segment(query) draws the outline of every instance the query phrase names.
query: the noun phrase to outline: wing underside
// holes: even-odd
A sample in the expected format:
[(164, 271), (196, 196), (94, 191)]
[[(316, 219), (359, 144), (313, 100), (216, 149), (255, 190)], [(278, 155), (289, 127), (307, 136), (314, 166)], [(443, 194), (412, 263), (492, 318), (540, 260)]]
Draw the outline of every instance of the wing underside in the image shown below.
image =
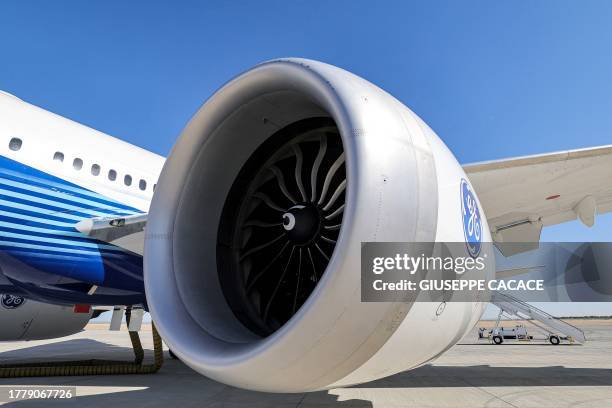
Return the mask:
[[(593, 226), (597, 214), (602, 214), (612, 210), (612, 145), (593, 148), (560, 152), (466, 165), (464, 169), (478, 195), (485, 212), (494, 239), (503, 252), (503, 243), (517, 242), (538, 243), (542, 227), (578, 219), (587, 226)], [(518, 248), (515, 244), (507, 247)]]

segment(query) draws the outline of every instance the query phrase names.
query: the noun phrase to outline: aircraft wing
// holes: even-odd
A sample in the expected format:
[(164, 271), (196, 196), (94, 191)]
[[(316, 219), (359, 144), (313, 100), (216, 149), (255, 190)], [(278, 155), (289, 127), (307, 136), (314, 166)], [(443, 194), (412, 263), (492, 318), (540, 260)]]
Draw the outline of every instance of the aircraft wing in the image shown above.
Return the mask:
[[(596, 214), (602, 214), (612, 210), (612, 146), (606, 146), (500, 160), (465, 165), (464, 168), (482, 204), (494, 239), (504, 255), (510, 255), (537, 247), (542, 227), (579, 219), (587, 226), (593, 226)], [(535, 243), (519, 251), (520, 246), (503, 244), (512, 242)]]

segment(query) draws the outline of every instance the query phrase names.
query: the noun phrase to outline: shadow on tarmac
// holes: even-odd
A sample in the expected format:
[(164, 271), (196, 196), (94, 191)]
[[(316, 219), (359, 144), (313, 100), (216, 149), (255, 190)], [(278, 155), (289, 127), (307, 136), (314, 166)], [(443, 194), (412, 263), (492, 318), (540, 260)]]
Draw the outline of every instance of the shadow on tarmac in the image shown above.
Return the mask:
[[(166, 351), (164, 365), (156, 375), (134, 375), (0, 379), (0, 385), (62, 385), (79, 387), (78, 396), (72, 400), (56, 401), (24, 401), (14, 402), (9, 406), (30, 407), (56, 405), (66, 406), (115, 408), (121, 406), (151, 406), (246, 407), (302, 407), (327, 405), (341, 407), (373, 407), (372, 402), (360, 399), (338, 401), (336, 396), (326, 391), (306, 394), (270, 394), (238, 389), (221, 384), (198, 374), (179, 361), (170, 359)], [(596, 368), (568, 368), (561, 366), (531, 367), (492, 367), (487, 365), (455, 366), (428, 365), (369, 383), (350, 387), (354, 390), (384, 388), (480, 387), (601, 386), (612, 386), (612, 369)], [(131, 349), (88, 339), (76, 339), (0, 353), (0, 363), (5, 364), (15, 362), (52, 361), (84, 359), (82, 355), (75, 355), (75, 350), (88, 352), (87, 358), (122, 360), (130, 361), (133, 355)], [(152, 352), (146, 349), (146, 359), (152, 359)]]

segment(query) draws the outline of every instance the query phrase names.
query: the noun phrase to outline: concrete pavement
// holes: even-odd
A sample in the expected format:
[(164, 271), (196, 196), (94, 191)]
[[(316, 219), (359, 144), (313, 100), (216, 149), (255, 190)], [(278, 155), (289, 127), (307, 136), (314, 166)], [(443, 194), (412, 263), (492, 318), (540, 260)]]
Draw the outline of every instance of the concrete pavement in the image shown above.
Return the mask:
[[(528, 408), (557, 407), (612, 407), (612, 321), (586, 320), (571, 322), (584, 329), (589, 340), (585, 345), (507, 344), (499, 346), (477, 343), (475, 330), (448, 352), (433, 363), (420, 368), (367, 384), (322, 392), (303, 394), (267, 394), (240, 390), (220, 384), (197, 374), (180, 362), (167, 358), (161, 371), (155, 375), (88, 377), (66, 377), (2, 379), (0, 385), (72, 385), (77, 387), (77, 398), (62, 401), (60, 406), (89, 407), (196, 407), (368, 407), (523, 407)], [(97, 359), (130, 360), (132, 356), (127, 332), (110, 332), (92, 324), (82, 333), (58, 340), (15, 343), (0, 343), (0, 358), (3, 363), (46, 360)], [(54, 406), (54, 401), (21, 401), (10, 404), (16, 407)], [(141, 336), (145, 348), (152, 348), (150, 333), (143, 332)]]

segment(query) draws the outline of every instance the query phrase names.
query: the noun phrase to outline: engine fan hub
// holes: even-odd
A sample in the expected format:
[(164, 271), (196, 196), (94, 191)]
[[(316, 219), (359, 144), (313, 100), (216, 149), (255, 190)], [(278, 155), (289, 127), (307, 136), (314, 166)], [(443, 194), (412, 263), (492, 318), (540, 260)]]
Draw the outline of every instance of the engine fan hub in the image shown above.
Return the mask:
[(321, 215), (317, 208), (311, 204), (298, 204), (288, 209), (282, 216), (282, 221), (283, 227), (288, 238), (296, 245), (306, 245), (312, 242), (318, 236), (321, 225)]

